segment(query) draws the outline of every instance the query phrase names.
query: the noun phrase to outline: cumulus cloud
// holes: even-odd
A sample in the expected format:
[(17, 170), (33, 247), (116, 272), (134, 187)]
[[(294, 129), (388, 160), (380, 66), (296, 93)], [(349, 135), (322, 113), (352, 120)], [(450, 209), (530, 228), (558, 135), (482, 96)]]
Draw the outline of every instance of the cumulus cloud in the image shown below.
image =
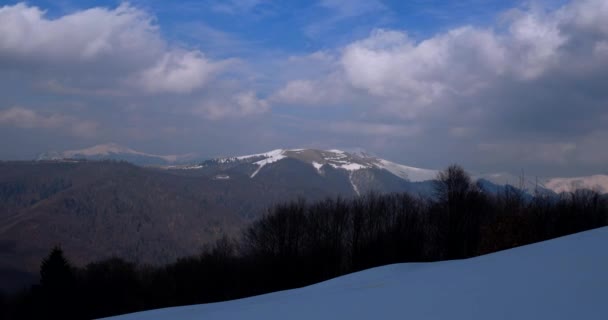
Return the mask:
[(0, 110), (0, 125), (21, 128), (47, 129), (56, 130), (61, 130), (69, 133), (75, 136), (93, 136), (99, 125), (92, 121), (82, 120), (72, 116), (57, 114), (42, 114), (30, 109), (19, 107), (13, 107), (5, 110)]
[(22, 3), (0, 7), (0, 57), (6, 64), (5, 68), (17, 69), (27, 73), (31, 65), (38, 65), (37, 77), (45, 76), (39, 72), (47, 69), (52, 76), (57, 77), (62, 74), (68, 79), (82, 79), (81, 84), (91, 81), (91, 73), (95, 74), (97, 79), (92, 80), (98, 87), (100, 81), (105, 80), (106, 84), (118, 85), (139, 89), (146, 93), (188, 93), (202, 88), (226, 65), (226, 61), (213, 61), (199, 51), (173, 47), (162, 38), (154, 17), (145, 11), (123, 3), (114, 9), (96, 8), (76, 12), (54, 19), (48, 18), (44, 10)]
[(134, 63), (138, 66), (138, 61), (153, 60), (155, 55), (163, 51), (164, 44), (158, 33), (158, 28), (153, 22), (153, 18), (143, 11), (124, 4), (114, 9), (96, 8), (80, 11), (54, 19), (46, 18), (46, 12), (37, 7), (28, 5), (24, 3), (0, 7), (0, 52), (4, 59), (22, 60), (26, 62), (39, 61), (47, 63), (70, 63), (95, 61), (102, 58), (109, 59), (117, 59), (121, 62)]
[(205, 99), (194, 111), (195, 114), (207, 119), (214, 120), (229, 118), (237, 118), (241, 117), (261, 114), (266, 112), (269, 110), (270, 106), (266, 100), (258, 98), (255, 92), (251, 91), (244, 91), (224, 97), (213, 97)]
[(138, 84), (144, 91), (152, 93), (164, 92), (181, 93), (188, 93), (203, 86), (218, 72), (227, 64), (225, 63), (215, 63), (206, 58), (200, 51), (172, 51), (166, 53), (153, 65), (140, 72), (134, 79), (134, 83)]
[[(570, 52), (569, 44), (586, 35), (580, 32), (603, 32), (608, 24), (605, 1), (579, 1), (555, 11), (548, 12), (534, 8), (513, 10), (505, 14), (503, 19), (507, 26), (506, 30), (468, 26), (456, 28), (420, 41), (410, 38), (405, 31), (376, 29), (369, 37), (352, 43), (344, 47), (331, 75), (341, 74), (351, 88), (366, 90), (370, 95), (380, 98), (398, 99), (406, 102), (404, 108), (428, 105), (439, 101), (446, 96), (469, 96), (483, 89), (491, 87), (506, 78), (531, 81), (554, 69), (570, 63), (571, 54), (577, 54), (576, 59), (593, 65), (595, 57), (601, 56), (606, 46), (606, 37), (595, 38), (592, 52)], [(299, 82), (295, 80), (281, 90), (287, 92), (299, 87), (302, 92), (315, 87), (315, 83), (309, 79)], [(318, 84), (326, 79), (317, 79)], [(308, 98), (301, 95), (303, 102)]]

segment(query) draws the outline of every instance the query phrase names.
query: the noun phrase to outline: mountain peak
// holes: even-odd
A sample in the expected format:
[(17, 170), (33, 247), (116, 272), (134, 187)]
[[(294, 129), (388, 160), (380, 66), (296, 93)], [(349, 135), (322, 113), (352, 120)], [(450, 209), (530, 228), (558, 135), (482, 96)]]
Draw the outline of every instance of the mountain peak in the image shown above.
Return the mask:
[(322, 173), (323, 167), (327, 166), (352, 172), (367, 169), (380, 169), (386, 170), (399, 177), (405, 179), (412, 181), (421, 181), (433, 179), (436, 175), (437, 171), (406, 166), (391, 162), (371, 155), (361, 149), (350, 152), (337, 149), (324, 150), (316, 149), (276, 149), (271, 151), (263, 153), (214, 159), (213, 161), (224, 164), (237, 162), (240, 163), (247, 163), (257, 165), (257, 169), (251, 174), (251, 178), (255, 177), (266, 165), (280, 161), (287, 158), (295, 159), (311, 165), (320, 173)]

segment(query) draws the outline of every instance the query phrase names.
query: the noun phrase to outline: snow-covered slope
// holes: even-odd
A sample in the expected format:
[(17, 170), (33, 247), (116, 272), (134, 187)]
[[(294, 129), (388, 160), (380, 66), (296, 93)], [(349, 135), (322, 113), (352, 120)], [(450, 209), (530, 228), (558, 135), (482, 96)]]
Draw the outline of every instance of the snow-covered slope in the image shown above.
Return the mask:
[(608, 193), (608, 175), (594, 175), (592, 176), (583, 177), (567, 178), (555, 178), (549, 179), (544, 182), (544, 186), (549, 189), (557, 193), (566, 192), (571, 192), (577, 189), (589, 189), (597, 191), (601, 193)]
[(215, 159), (216, 163), (224, 164), (237, 162), (242, 163), (251, 163), (257, 165), (257, 169), (251, 174), (252, 178), (256, 176), (262, 168), (269, 164), (288, 158), (296, 159), (311, 165), (321, 174), (324, 166), (330, 166), (336, 169), (342, 169), (348, 171), (356, 171), (366, 169), (381, 169), (386, 170), (399, 177), (414, 182), (430, 180), (435, 178), (437, 171), (406, 166), (398, 164), (372, 156), (363, 152), (347, 152), (335, 149), (329, 150), (303, 149), (278, 149), (264, 153), (243, 156), (222, 158)]
[(138, 164), (167, 164), (190, 160), (193, 158), (193, 154), (183, 155), (158, 155), (141, 152), (120, 145), (115, 143), (106, 143), (83, 149), (75, 150), (71, 150), (60, 152), (47, 152), (42, 154), (37, 157), (37, 160), (52, 160), (75, 159), (95, 159), (93, 160), (108, 159), (131, 161)]
[(608, 296), (608, 251), (604, 249), (608, 240), (608, 228), (602, 228), (553, 240), (470, 259), (431, 263), (396, 264), (363, 271), (307, 287), (227, 302), (162, 309), (115, 317), (122, 320), (139, 319), (314, 319), (456, 319), (460, 320), (491, 319), (588, 319), (608, 319), (606, 300)]

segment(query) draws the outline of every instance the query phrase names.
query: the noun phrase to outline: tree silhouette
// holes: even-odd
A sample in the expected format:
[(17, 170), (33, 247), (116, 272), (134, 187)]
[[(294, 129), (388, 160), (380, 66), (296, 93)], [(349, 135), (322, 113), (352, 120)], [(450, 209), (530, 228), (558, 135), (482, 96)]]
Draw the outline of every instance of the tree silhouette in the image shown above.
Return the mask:
[(69, 262), (65, 257), (62, 250), (59, 246), (55, 246), (47, 258), (43, 259), (40, 270), (40, 282), (43, 288), (47, 290), (54, 290), (52, 291), (60, 290), (70, 284), (73, 280), (73, 274), (72, 267)]
[(478, 187), (473, 183), (470, 177), (463, 168), (457, 165), (451, 165), (446, 169), (438, 173), (437, 178), (434, 185), (435, 193), (443, 218), (441, 219), (440, 228), (442, 246), (445, 251), (445, 258), (450, 259), (470, 257), (476, 252), (479, 238), (478, 234), (480, 228), (481, 212), (483, 209), (483, 202), (484, 198)]
[(43, 259), (40, 269), (40, 275), (41, 293), (43, 298), (42, 311), (47, 314), (50, 318), (58, 318), (71, 319), (74, 312), (75, 307), (75, 285), (76, 281), (74, 273), (74, 269), (64, 255), (62, 250), (59, 246), (55, 246), (47, 258)]

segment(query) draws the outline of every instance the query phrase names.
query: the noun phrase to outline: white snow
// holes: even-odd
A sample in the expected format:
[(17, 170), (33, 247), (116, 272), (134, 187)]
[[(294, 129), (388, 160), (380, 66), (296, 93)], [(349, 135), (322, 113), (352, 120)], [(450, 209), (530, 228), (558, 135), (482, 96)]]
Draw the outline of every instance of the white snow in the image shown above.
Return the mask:
[(608, 251), (604, 248), (608, 240), (608, 227), (470, 259), (431, 263), (414, 263), (390, 265), (359, 272), (307, 287), (226, 302), (161, 309), (126, 315), (115, 318), (123, 320), (136, 319), (173, 319), (177, 320), (196, 319), (339, 319), (357, 320), (362, 319), (450, 319), (461, 320), (514, 319), (523, 320), (608, 319), (607, 297), (608, 293)]
[(417, 182), (431, 180), (435, 179), (437, 175), (438, 171), (436, 170), (424, 169), (413, 167), (411, 167), (395, 163), (382, 159), (378, 159), (377, 165), (381, 168), (385, 169), (390, 172), (397, 176), (408, 180), (413, 182)]
[(162, 166), (158, 168), (164, 169), (183, 170), (196, 170), (201, 169), (204, 167), (201, 165), (171, 165), (167, 166)]
[(259, 166), (257, 169), (251, 176), (251, 178), (255, 177), (257, 174), (265, 165), (276, 162), (287, 157), (284, 155), (285, 151), (285, 150), (281, 149), (277, 149), (262, 155), (267, 158), (254, 162)]
[(265, 153), (255, 154), (241, 156), (233, 157), (234, 158), (240, 160), (244, 160), (250, 158), (252, 158), (265, 157), (265, 158), (274, 156), (282, 154), (287, 150), (284, 149), (276, 149)]
[(331, 166), (335, 168), (342, 169), (349, 171), (354, 171), (369, 168), (369, 166), (367, 166), (355, 163), (343, 162), (339, 162), (339, 164), (330, 163)]
[(134, 150), (115, 143), (107, 143), (93, 146), (85, 149), (64, 151), (57, 154), (56, 157), (63, 158), (71, 158), (84, 156), (88, 157), (101, 156), (108, 156), (114, 154), (125, 154), (149, 157), (162, 159), (167, 162), (175, 162), (182, 159), (192, 158), (193, 154), (177, 155), (162, 155), (150, 154)]
[[(310, 163), (320, 172), (321, 165), (329, 165), (338, 169), (343, 169), (350, 172), (365, 169), (376, 168), (385, 169), (399, 177), (413, 181), (420, 181), (431, 180), (435, 178), (437, 171), (406, 166), (394, 163), (389, 161), (366, 155), (365, 153), (353, 154), (337, 149), (329, 150), (312, 150), (317, 152), (321, 155), (323, 163), (314, 161)], [(309, 149), (277, 149), (269, 152), (249, 155), (217, 159), (218, 162), (223, 163), (239, 160), (253, 159), (258, 161), (254, 162), (259, 167), (251, 174), (251, 178), (255, 177), (265, 165), (276, 162), (283, 159), (294, 155), (288, 153), (300, 153)]]
[(319, 173), (321, 169), (323, 165), (323, 164), (313, 161), (312, 164)]
[(351, 171), (349, 175), (349, 180), (353, 188), (353, 189), (358, 196), (360, 196), (360, 192), (359, 189), (355, 183), (354, 184), (353, 177), (353, 172)]
[(589, 189), (597, 191), (601, 193), (608, 193), (608, 175), (594, 175), (586, 177), (564, 178), (556, 178), (550, 179), (544, 183), (545, 187), (557, 193), (566, 192), (571, 192), (581, 188)]

